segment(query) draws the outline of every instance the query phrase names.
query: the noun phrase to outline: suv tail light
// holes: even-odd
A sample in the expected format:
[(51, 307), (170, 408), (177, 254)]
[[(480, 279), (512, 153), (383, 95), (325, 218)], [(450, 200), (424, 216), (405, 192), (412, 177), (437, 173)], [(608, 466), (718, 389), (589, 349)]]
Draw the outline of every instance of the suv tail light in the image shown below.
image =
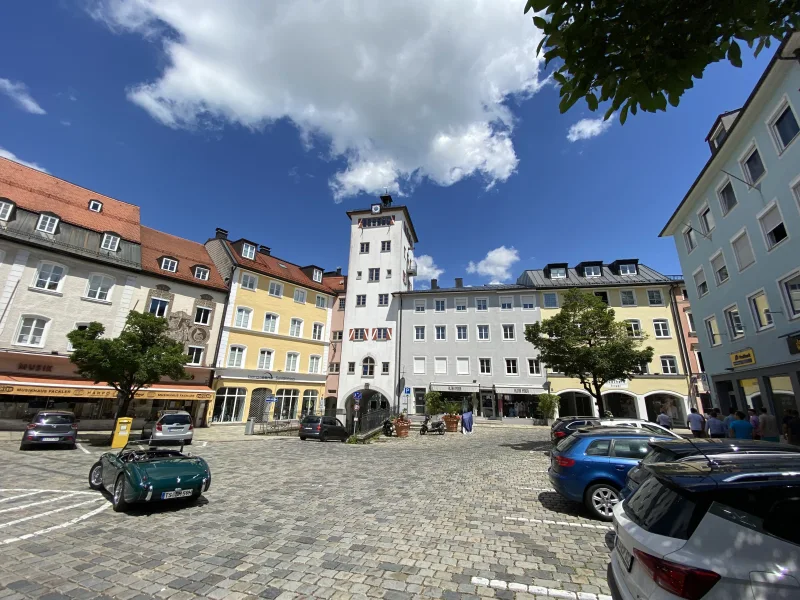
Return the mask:
[(71, 429), (76, 430), (78, 429), (78, 424), (74, 422), (71, 425)]
[(315, 428), (317, 432), (321, 430), (321, 423), (318, 423)]
[(193, 431), (193, 424), (190, 423), (188, 429), (189, 431)]
[(28, 425), (27, 423), (26, 429), (31, 430), (36, 428), (37, 424), (33, 423), (29, 423)]
[(573, 459), (562, 456), (557, 456), (556, 459), (558, 465), (562, 467), (571, 467), (575, 465), (575, 460)]
[(555, 431), (553, 435), (557, 438), (562, 438), (567, 436), (566, 432), (562, 431)]
[(157, 423), (155, 429), (160, 432), (162, 431), (162, 425), (161, 423)]
[(721, 576), (714, 572), (690, 567), (655, 557), (635, 548), (633, 554), (657, 585), (663, 589), (681, 598), (688, 600), (700, 600), (719, 580)]

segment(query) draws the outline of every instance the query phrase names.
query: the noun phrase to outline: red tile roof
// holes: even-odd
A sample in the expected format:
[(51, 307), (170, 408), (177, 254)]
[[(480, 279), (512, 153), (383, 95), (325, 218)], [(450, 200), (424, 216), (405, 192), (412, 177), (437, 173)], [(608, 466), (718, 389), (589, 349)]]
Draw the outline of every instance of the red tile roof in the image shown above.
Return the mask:
[[(141, 235), (142, 269), (162, 277), (184, 281), (197, 285), (222, 290), (227, 290), (227, 286), (203, 244), (188, 240), (146, 227), (142, 225)], [(160, 260), (164, 255), (178, 260), (178, 270), (174, 273), (162, 270)], [(209, 269), (210, 273), (207, 281), (197, 279), (194, 275), (193, 268), (197, 264)]]
[(315, 282), (302, 271), (300, 266), (276, 257), (257, 252), (254, 260), (246, 259), (239, 254), (229, 239), (225, 241), (233, 258), (241, 267), (295, 284), (331, 295), (336, 295), (334, 291), (327, 285)]
[[(111, 198), (42, 172), (0, 157), (0, 197), (8, 198), (21, 208), (38, 213), (50, 211), (60, 217), (63, 221), (98, 232), (113, 231), (125, 239), (134, 242), (140, 242), (140, 207)], [(90, 198), (98, 200), (103, 203), (102, 212), (98, 213), (90, 211), (88, 207)]]
[(342, 275), (335, 275), (331, 276), (327, 276), (323, 277), (323, 284), (329, 287), (338, 294), (340, 294), (346, 291), (346, 276)]

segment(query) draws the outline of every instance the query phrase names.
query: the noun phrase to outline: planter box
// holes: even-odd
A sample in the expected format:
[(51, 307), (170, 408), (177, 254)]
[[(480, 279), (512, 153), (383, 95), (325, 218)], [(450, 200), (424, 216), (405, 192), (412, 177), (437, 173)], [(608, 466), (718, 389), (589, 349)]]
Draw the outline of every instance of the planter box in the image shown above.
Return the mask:
[(394, 426), (397, 437), (408, 437), (411, 423), (408, 421), (403, 421), (397, 420), (394, 422)]
[(442, 418), (444, 422), (446, 427), (446, 431), (452, 433), (458, 431), (458, 425), (461, 417), (454, 415), (444, 415)]

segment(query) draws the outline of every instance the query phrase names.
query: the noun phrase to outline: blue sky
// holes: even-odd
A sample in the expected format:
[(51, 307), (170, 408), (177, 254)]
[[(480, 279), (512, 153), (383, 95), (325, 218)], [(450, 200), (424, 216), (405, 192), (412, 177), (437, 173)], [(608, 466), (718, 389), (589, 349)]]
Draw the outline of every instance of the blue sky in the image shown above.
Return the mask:
[(7, 52), (0, 75), (0, 149), (75, 183), (141, 206), (143, 224), (203, 242), (219, 227), (272, 247), (274, 254), (296, 263), (346, 268), (349, 233), (345, 210), (366, 207), (384, 185), (410, 210), (420, 241), (417, 250), (429, 274), (438, 270), (441, 285), (463, 276), (467, 285), (515, 279), (524, 268), (539, 268), (547, 263), (636, 257), (666, 274), (680, 273), (673, 242), (656, 236), (710, 155), (704, 137), (718, 113), (741, 106), (769, 60), (771, 49), (737, 69), (724, 62), (710, 67), (677, 107), (656, 115), (638, 114), (621, 127), (617, 121), (596, 137), (570, 142), (568, 132), (579, 120), (597, 118), (580, 104), (564, 115), (558, 114), (558, 94), (528, 50), (539, 40), (530, 21), (522, 16), (523, 0), (475, 16), (446, 11), (444, 0), (430, 15), (427, 3), (404, 2), (402, 8), (365, 10), (341, 16), (335, 2), (322, 1), (304, 14), (255, 10), (245, 2), (196, 1), (188, 11), (178, 0), (136, 0), (125, 7), (119, 0), (94, 0), (84, 3), (6, 3), (0, 30)]

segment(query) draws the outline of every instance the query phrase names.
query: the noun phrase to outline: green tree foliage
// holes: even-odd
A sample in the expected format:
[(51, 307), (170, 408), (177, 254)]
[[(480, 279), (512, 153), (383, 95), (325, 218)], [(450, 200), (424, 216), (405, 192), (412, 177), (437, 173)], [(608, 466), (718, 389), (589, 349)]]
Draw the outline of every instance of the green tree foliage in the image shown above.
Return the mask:
[(554, 417), (556, 409), (558, 408), (560, 401), (560, 397), (554, 394), (546, 393), (538, 395), (538, 409), (544, 419), (551, 419)]
[(610, 102), (604, 118), (609, 119), (616, 110), (622, 123), (639, 109), (649, 112), (666, 111), (668, 103), (677, 107), (682, 95), (693, 86), (693, 79), (700, 79), (707, 65), (726, 59), (736, 67), (742, 67), (740, 41), (753, 49), (756, 55), (774, 39), (780, 39), (800, 27), (800, 0), (723, 0), (715, 2), (691, 0), (528, 0), (524, 12), (535, 11), (534, 24), (545, 33), (541, 44), (547, 64), (554, 60), (558, 67), (552, 75), (560, 86), (560, 109), (563, 114), (581, 98), (585, 99), (590, 110), (595, 111), (601, 103)]
[(141, 388), (158, 382), (165, 376), (178, 380), (187, 378), (184, 366), (188, 358), (184, 353), (183, 345), (167, 336), (168, 323), (165, 319), (146, 313), (131, 311), (128, 315), (124, 329), (117, 338), (104, 338), (104, 326), (98, 322), (92, 322), (83, 330), (73, 330), (67, 336), (74, 350), (70, 357), (80, 375), (95, 382), (106, 382), (118, 392), (119, 401), (115, 418), (127, 415), (129, 405)]
[(601, 391), (602, 386), (609, 381), (619, 379), (633, 379), (640, 370), (642, 365), (651, 362), (653, 355), (653, 347), (642, 348), (643, 338), (630, 337), (626, 324), (615, 321), (615, 312), (595, 295), (577, 290), (570, 290), (565, 294), (561, 311), (550, 318), (526, 327), (525, 337), (539, 352), (539, 358), (551, 370), (579, 379), (585, 390), (595, 398), (601, 415), (605, 413)]

